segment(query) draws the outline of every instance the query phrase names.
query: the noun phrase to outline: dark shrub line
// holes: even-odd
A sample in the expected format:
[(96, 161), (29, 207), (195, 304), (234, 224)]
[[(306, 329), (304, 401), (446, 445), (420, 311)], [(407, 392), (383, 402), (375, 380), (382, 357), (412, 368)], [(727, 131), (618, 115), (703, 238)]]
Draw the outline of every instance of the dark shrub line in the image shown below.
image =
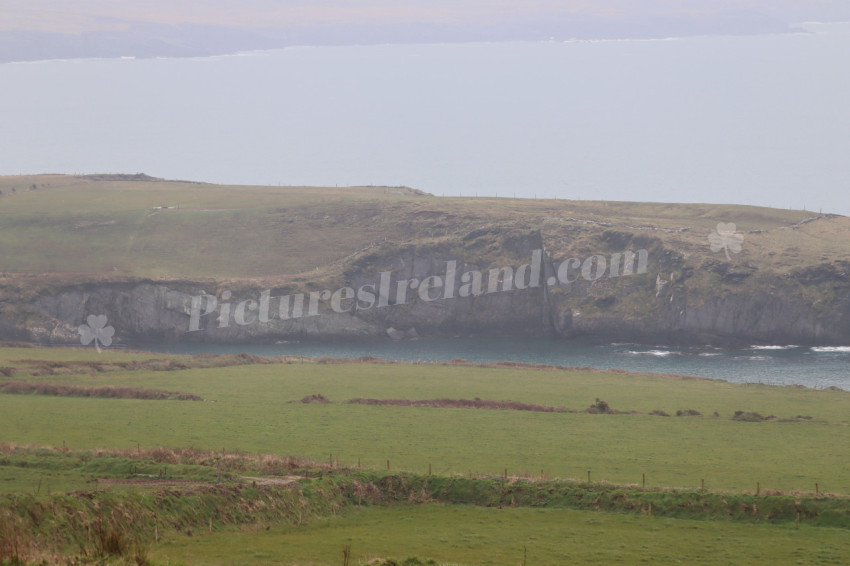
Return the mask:
[(69, 397), (88, 397), (126, 399), (161, 400), (196, 401), (202, 401), (201, 397), (189, 393), (134, 387), (106, 386), (90, 387), (37, 383), (31, 383), (20, 381), (8, 381), (0, 383), (0, 392), (8, 394), (33, 394)]
[[(606, 401), (597, 398), (593, 404), (583, 411), (579, 411), (561, 406), (552, 406), (526, 403), (508, 400), (498, 401), (476, 399), (455, 399), (445, 398), (418, 400), (397, 399), (353, 398), (344, 403), (377, 406), (391, 406), (437, 408), (475, 409), (492, 410), (510, 410), (555, 413), (576, 413), (619, 415), (639, 415), (644, 414), (636, 411), (622, 411), (613, 409)], [(738, 410), (731, 419), (746, 422), (757, 422), (779, 419), (774, 415), (764, 416), (756, 412), (742, 411)], [(290, 401), (290, 403), (319, 404), (332, 403), (329, 399), (320, 394), (307, 395), (299, 401)], [(694, 409), (677, 410), (675, 414), (678, 417), (703, 417), (702, 413)], [(671, 417), (670, 413), (656, 409), (647, 414), (651, 416)], [(811, 416), (798, 415), (793, 419), (786, 420), (812, 420)], [(713, 417), (720, 418), (719, 414), (715, 412)]]
[(385, 406), (401, 406), (420, 407), (501, 410), (511, 410), (541, 412), (577, 412), (561, 407), (522, 403), (514, 401), (499, 401), (483, 400), (479, 398), (471, 399), (451, 399), (445, 398), (425, 400), (393, 399), (350, 398), (346, 403), (355, 404)]
[(631, 487), (571, 481), (511, 482), (500, 479), (478, 479), (369, 472), (344, 472), (284, 486), (252, 485), (195, 486), (187, 489), (170, 488), (146, 492), (78, 491), (44, 497), (22, 494), (0, 496), (0, 540), (15, 540), (14, 552), (27, 560), (41, 558), (46, 553), (67, 553), (69, 548), (79, 548), (81, 560), (72, 563), (104, 563), (98, 558), (123, 556), (133, 558), (132, 554), (156, 541), (161, 533), (184, 533), (190, 536), (202, 530), (220, 531), (231, 525), (299, 525), (332, 516), (347, 507), (424, 504), (471, 505), (490, 508), (523, 507), (619, 512), (656, 517), (786, 525), (803, 523), (811, 527), (850, 528), (847, 499), (842, 497), (811, 497), (794, 494), (717, 493), (703, 490), (639, 489)]
[[(778, 418), (774, 415), (764, 416), (757, 412), (745, 411), (738, 410), (734, 412), (733, 420), (748, 422), (759, 422), (767, 420), (772, 420)], [(800, 418), (805, 419), (805, 417), (798, 416), (797, 418), (800, 419)]]
[(703, 414), (696, 410), (692, 409), (689, 409), (685, 410), (679, 410), (676, 412), (676, 416), (703, 416), (701, 415)]
[[(146, 370), (151, 371), (171, 371), (225, 367), (244, 365), (265, 365), (279, 363), (292, 363), (294, 358), (284, 357), (270, 358), (251, 354), (241, 353), (239, 354), (202, 354), (194, 356), (186, 356), (179, 359), (158, 358), (143, 360), (119, 361), (49, 361), (29, 359), (16, 360), (12, 363), (25, 364), (33, 367), (28, 371), (31, 376), (64, 375), (86, 373), (90, 374), (121, 370), (132, 371)], [(14, 370), (18, 368), (8, 368)]]
[[(328, 398), (321, 394), (312, 394), (304, 397), (299, 401), (296, 402), (306, 404), (326, 404), (331, 402)], [(297, 401), (290, 401), (290, 403), (294, 403)]]

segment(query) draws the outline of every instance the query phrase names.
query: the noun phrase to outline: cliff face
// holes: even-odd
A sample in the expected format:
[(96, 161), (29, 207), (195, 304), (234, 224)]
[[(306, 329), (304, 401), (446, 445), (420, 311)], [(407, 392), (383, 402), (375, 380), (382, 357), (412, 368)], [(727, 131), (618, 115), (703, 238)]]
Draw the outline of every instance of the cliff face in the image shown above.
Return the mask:
[(531, 229), (493, 229), (476, 230), (454, 240), (403, 246), (385, 244), (356, 256), (321, 286), (307, 283), (271, 288), (241, 281), (238, 290), (208, 283), (142, 281), (69, 285), (39, 292), (20, 309), (5, 309), (0, 316), (0, 333), (4, 339), (21, 339), (47, 343), (79, 343), (78, 329), (90, 314), (105, 314), (119, 342), (176, 341), (236, 343), (293, 339), (400, 339), (413, 336), (453, 336), (459, 334), (558, 335), (568, 339), (587, 338), (611, 342), (730, 345), (755, 343), (850, 344), (850, 262), (835, 262), (784, 273), (762, 270), (753, 265), (704, 258), (698, 263), (651, 235), (597, 230), (588, 233), (580, 246), (565, 247)]

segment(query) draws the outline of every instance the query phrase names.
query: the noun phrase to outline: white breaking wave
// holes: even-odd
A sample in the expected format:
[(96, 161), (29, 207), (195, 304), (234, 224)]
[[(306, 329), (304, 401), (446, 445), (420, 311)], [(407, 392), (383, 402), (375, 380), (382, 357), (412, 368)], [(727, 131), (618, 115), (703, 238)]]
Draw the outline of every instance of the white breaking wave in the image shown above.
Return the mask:
[(671, 355), (679, 353), (665, 350), (650, 350), (648, 351), (628, 351), (627, 353), (631, 354), (640, 355), (650, 355), (662, 357)]
[(833, 347), (812, 347), (811, 350), (815, 352), (831, 352), (846, 353), (850, 353), (850, 346), (837, 346)]
[(797, 345), (767, 345), (761, 346), (753, 345), (748, 349), (757, 350), (781, 350), (797, 348)]

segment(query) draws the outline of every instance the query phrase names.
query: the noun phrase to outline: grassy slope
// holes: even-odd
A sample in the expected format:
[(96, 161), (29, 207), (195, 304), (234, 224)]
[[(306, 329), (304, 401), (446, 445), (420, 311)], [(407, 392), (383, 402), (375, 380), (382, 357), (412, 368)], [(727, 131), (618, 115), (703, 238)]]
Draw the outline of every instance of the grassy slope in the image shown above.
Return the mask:
[[(600, 253), (598, 241), (591, 239), (605, 229), (621, 230), (661, 238), (666, 246), (686, 254), (692, 263), (719, 257), (710, 252), (706, 238), (719, 222), (735, 222), (741, 231), (767, 230), (760, 234), (747, 234), (743, 253), (735, 258), (740, 264), (752, 261), (779, 271), (847, 257), (844, 245), (850, 238), (850, 219), (841, 217), (810, 223), (795, 229), (788, 228), (813, 213), (731, 205), (624, 203), (555, 200), (446, 198), (421, 196), (404, 189), (228, 186), (176, 182), (112, 181), (77, 177), (44, 175), (29, 177), (0, 177), (0, 240), (1, 274), (86, 274), (98, 277), (244, 278), (275, 277), (305, 272), (317, 277), (316, 269), (338, 272), (338, 261), (369, 245), (386, 239), (392, 242), (424, 241), (464, 235), (472, 230), (492, 225), (541, 228), (553, 253)], [(684, 232), (665, 232), (649, 228), (674, 229), (691, 228)], [(175, 209), (153, 210), (157, 206), (179, 206)], [(593, 225), (586, 221), (608, 223), (612, 226)], [(25, 190), (34, 183), (37, 190)]]
[[(374, 205), (384, 195), (384, 189), (332, 189), (222, 186), (191, 183), (91, 181), (73, 177), (43, 176), (34, 178), (0, 177), (0, 188), (5, 195), (0, 202), (0, 239), (4, 264), (0, 271), (32, 273), (73, 273), (114, 276), (185, 277), (234, 277), (279, 275), (312, 269), (351, 253), (378, 237), (374, 220), (357, 219), (350, 213), (364, 202)], [(324, 205), (333, 208), (334, 221), (325, 218)], [(35, 180), (38, 190), (21, 190)], [(173, 209), (153, 210), (160, 206), (177, 206)], [(345, 207), (336, 205), (345, 198)]]
[[(79, 448), (181, 446), (296, 455), (324, 461), (332, 454), (344, 464), (382, 469), (389, 458), (392, 468), (424, 473), (431, 464), (435, 473), (509, 473), (583, 478), (590, 469), (594, 479), (636, 484), (646, 472), (648, 485), (698, 486), (703, 478), (711, 489), (754, 490), (757, 481), (763, 488), (812, 491), (817, 481), (823, 491), (850, 493), (847, 457), (839, 447), (850, 445), (850, 393), (738, 385), (700, 380), (676, 381), (674, 388), (669, 378), (597, 373), (473, 368), (452, 366), (280, 364), (171, 371), (110, 371), (91, 375), (27, 377), (23, 369), (15, 379), (87, 385), (130, 385), (186, 391), (216, 402), (153, 401), (0, 395), (3, 441)], [(600, 415), (351, 405), (338, 403), (351, 397), (460, 398), (504, 399), (585, 409), (599, 396), (616, 409), (638, 411), (695, 409), (709, 416), (716, 410), (722, 417), (660, 417), (644, 415)], [(737, 409), (775, 415), (788, 422), (739, 422), (729, 419)], [(33, 359), (33, 349), (0, 349), (0, 365), (15, 366), (23, 359)], [(286, 402), (319, 392), (336, 402), (328, 405), (305, 405)], [(52, 351), (55, 358), (97, 356), (94, 352)], [(812, 416), (812, 421), (794, 420), (797, 415)], [(103, 356), (133, 356), (109, 352)]]

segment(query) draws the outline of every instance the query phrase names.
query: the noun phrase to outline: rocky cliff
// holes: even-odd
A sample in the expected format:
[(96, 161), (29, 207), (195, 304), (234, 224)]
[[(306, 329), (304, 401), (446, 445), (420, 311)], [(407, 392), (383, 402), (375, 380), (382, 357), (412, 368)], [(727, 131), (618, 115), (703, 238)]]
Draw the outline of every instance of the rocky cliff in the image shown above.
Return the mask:
[(405, 187), (255, 187), (211, 185), (124, 175), (0, 177), (4, 205), (0, 210), (0, 339), (79, 344), (79, 327), (92, 315), (105, 315), (120, 342), (159, 341), (247, 342), (298, 339), (402, 339), (411, 337), (495, 334), (522, 336), (549, 334), (571, 339), (648, 343), (747, 344), (751, 343), (850, 344), (850, 217), (745, 206), (477, 198), (439, 198)]
[(261, 282), (204, 282), (149, 280), (80, 283), (40, 290), (22, 308), (6, 309), (0, 319), (2, 338), (49, 343), (80, 343), (78, 330), (90, 314), (106, 315), (120, 342), (167, 341), (238, 343), (299, 339), (402, 339), (418, 336), (491, 335), (556, 335), (571, 339), (658, 344), (850, 344), (850, 262), (833, 262), (782, 273), (720, 258), (702, 258), (698, 264), (680, 249), (672, 249), (659, 237), (639, 231), (591, 230), (568, 247), (559, 246), (559, 238), (545, 237), (539, 229), (491, 228), (469, 232), (461, 237), (411, 245), (382, 244), (354, 257), (325, 280), (266, 286)]

